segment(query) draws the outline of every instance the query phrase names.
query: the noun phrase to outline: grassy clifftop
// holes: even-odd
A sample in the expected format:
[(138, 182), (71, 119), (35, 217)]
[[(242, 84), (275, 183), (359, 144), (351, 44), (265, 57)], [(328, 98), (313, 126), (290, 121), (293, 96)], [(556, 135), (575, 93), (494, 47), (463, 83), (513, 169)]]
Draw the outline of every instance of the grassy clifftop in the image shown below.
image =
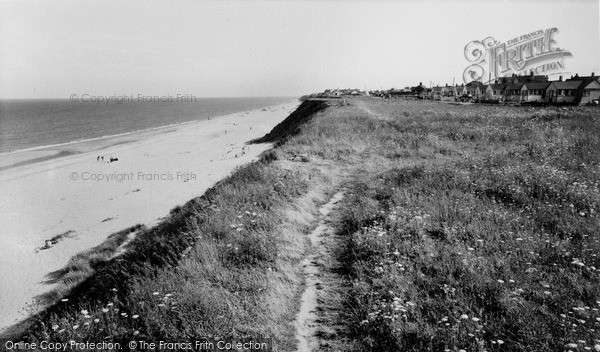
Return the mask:
[(132, 243), (133, 251), (109, 263), (63, 302), (38, 317), (27, 336), (57, 340), (134, 337), (147, 339), (203, 336), (272, 337), (281, 351), (296, 349), (293, 321), (303, 283), (301, 264), (308, 248), (306, 237), (318, 217), (317, 207), (342, 187), (346, 195), (332, 214), (332, 260), (321, 263), (323, 278), (318, 293), (319, 349), (325, 351), (552, 351), (594, 349), (600, 342), (600, 237), (599, 207), (600, 199), (600, 123), (596, 109), (584, 108), (529, 108), (357, 99), (316, 112), (317, 101), (301, 107), (307, 114), (264, 138), (281, 142), (260, 161), (240, 169), (199, 198), (191, 201), (156, 228), (147, 230)]

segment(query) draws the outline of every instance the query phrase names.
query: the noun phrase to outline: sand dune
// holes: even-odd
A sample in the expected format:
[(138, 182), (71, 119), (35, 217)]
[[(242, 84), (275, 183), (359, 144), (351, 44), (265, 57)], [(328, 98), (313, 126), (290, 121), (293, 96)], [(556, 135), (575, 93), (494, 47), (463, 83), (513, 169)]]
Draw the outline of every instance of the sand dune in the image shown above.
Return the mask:
[[(236, 166), (255, 160), (260, 153), (269, 148), (269, 144), (244, 145), (247, 141), (263, 136), (292, 112), (299, 103), (291, 102), (285, 104), (178, 126), (45, 149), (0, 155), (0, 239), (3, 244), (0, 249), (0, 330), (24, 318), (37, 309), (34, 298), (52, 289), (52, 285), (45, 283), (48, 273), (62, 268), (73, 255), (103, 242), (109, 234), (138, 223), (150, 226), (156, 223), (174, 207), (204, 193), (206, 189), (230, 173)], [(44, 249), (45, 241), (58, 236), (62, 238)], [(106, 161), (112, 156), (119, 160), (109, 163), (96, 160), (101, 154)]]

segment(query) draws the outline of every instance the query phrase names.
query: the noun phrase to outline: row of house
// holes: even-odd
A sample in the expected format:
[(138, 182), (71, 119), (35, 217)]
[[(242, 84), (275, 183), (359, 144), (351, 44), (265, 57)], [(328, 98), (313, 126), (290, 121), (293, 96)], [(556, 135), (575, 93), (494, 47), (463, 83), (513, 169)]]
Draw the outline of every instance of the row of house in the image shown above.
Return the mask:
[(589, 76), (582, 76), (576, 75), (564, 81), (561, 76), (558, 81), (549, 81), (547, 76), (532, 75), (524, 76), (514, 75), (497, 79), (493, 84), (486, 84), (476, 81), (471, 82), (465, 85), (449, 86), (437, 86), (430, 88), (426, 88), (421, 85), (413, 88), (419, 91), (417, 95), (421, 98), (439, 100), (457, 100), (465, 97), (476, 101), (489, 102), (541, 103), (556, 104), (588, 104), (600, 99), (600, 78), (593, 73)]

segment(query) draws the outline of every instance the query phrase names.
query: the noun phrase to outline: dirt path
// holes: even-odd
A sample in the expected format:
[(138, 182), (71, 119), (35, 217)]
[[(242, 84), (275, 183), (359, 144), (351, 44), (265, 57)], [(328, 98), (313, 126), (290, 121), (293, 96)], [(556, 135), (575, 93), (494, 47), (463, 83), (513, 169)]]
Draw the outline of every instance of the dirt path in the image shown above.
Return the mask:
[(331, 229), (328, 224), (329, 215), (336, 205), (343, 197), (343, 192), (340, 191), (333, 195), (329, 202), (322, 206), (319, 210), (321, 217), (317, 226), (308, 236), (310, 241), (311, 247), (309, 254), (303, 261), (303, 270), (306, 280), (306, 287), (301, 296), (301, 306), (295, 322), (297, 330), (296, 337), (299, 342), (297, 352), (308, 352), (315, 351), (319, 346), (319, 342), (316, 335), (319, 330), (319, 324), (317, 314), (318, 297), (317, 293), (323, 286), (321, 269), (323, 260), (322, 256), (327, 254), (324, 250), (322, 245), (325, 238), (331, 233)]

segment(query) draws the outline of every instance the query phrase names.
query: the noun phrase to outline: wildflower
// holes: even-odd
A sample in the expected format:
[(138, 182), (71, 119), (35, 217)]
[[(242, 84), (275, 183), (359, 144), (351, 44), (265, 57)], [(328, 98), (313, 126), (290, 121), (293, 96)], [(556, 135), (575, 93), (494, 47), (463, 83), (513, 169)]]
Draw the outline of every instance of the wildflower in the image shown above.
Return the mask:
[(122, 316), (126, 317), (127, 315), (127, 313), (121, 313), (121, 317)]
[(136, 315), (131, 316), (133, 317), (131, 318), (136, 319), (140, 316), (136, 314)]
[(137, 330), (133, 332), (133, 335), (138, 335), (139, 334), (139, 330), (138, 332)]
[(573, 343), (568, 343), (570, 344), (566, 344), (565, 347), (568, 348), (577, 348), (578, 346), (577, 344)]
[(66, 330), (64, 329), (62, 329), (58, 331), (58, 333), (62, 333)]
[(462, 319), (468, 319), (468, 315), (464, 314), (463, 314), (459, 317)]
[(66, 297), (65, 299), (61, 299), (61, 302), (67, 302), (68, 300)]
[(169, 293), (164, 296), (166, 297), (171, 297), (172, 295), (173, 294)]
[(71, 328), (73, 328), (73, 330), (77, 330), (79, 327), (79, 325), (75, 325)]
[(94, 323), (97, 323), (101, 320), (97, 318), (95, 320), (94, 318)]
[(153, 292), (153, 295), (159, 295), (159, 292)]
[(166, 305), (162, 303), (157, 305), (160, 307), (164, 307)]
[(504, 284), (505, 282), (503, 280), (499, 279), (496, 281), (501, 284)]
[(596, 351), (600, 351), (600, 344), (596, 344), (594, 347), (594, 348)]
[(107, 308), (103, 308), (102, 311), (104, 313), (106, 313), (110, 310)]
[(502, 344), (504, 344), (504, 341), (500, 339), (499, 340), (498, 338), (497, 343), (501, 345)]
[(471, 319), (475, 322), (477, 322), (481, 319), (474, 317)]
[(52, 330), (54, 330), (58, 329), (59, 326), (57, 324), (53, 324), (55, 325), (52, 325)]
[(81, 314), (85, 315), (88, 315), (89, 314), (88, 310), (83, 310), (82, 309)]
[(108, 302), (107, 307), (110, 307), (114, 305), (112, 302), (110, 303), (109, 304)]
[(113, 292), (117, 292), (118, 291), (117, 288), (112, 288), (111, 291)]

